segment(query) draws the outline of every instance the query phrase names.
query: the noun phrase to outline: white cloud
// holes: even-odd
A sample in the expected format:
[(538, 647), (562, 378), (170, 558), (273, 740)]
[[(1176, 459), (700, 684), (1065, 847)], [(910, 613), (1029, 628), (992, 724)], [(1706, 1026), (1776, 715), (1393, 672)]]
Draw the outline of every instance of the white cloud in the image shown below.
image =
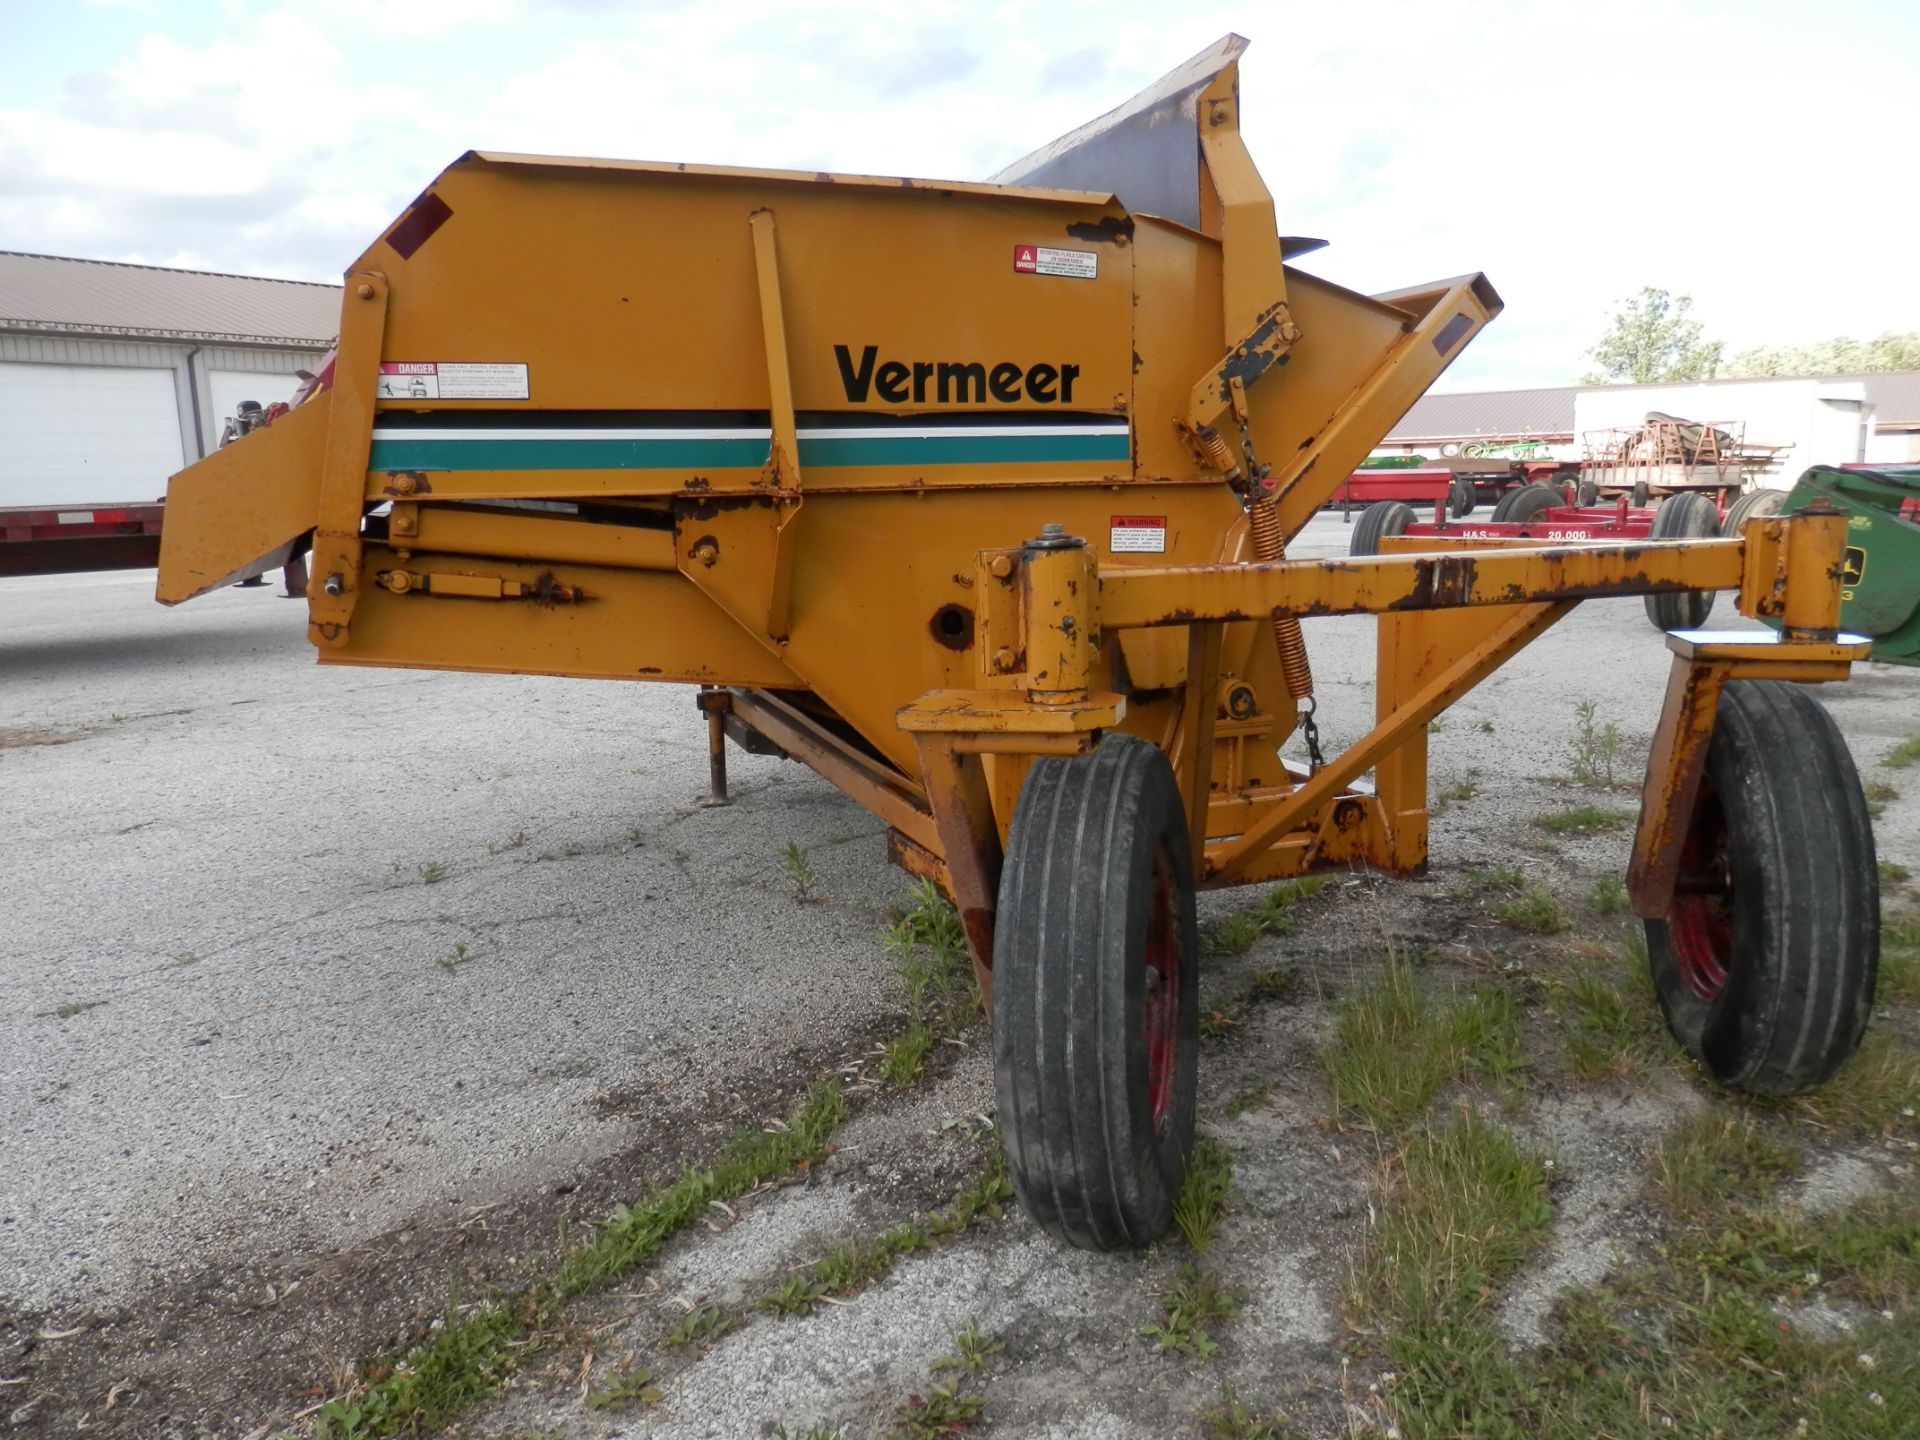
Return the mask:
[[(336, 275), (447, 162), (469, 147), (976, 179), (1108, 107), (1217, 37), (1221, 18), (1176, 16), (1149, 0), (1050, 6), (934, 0), (615, 4), (472, 0), (457, 6), (343, 0), (324, 6), (234, 4), (219, 39), (194, 45), (166, 33), (163, 12), (126, 7), (151, 32), (128, 51), (82, 57), (49, 108), (0, 108), (0, 234), (11, 247), (313, 277)], [(1378, 289), (1485, 268), (1510, 307), (1449, 378), (1453, 385), (1568, 381), (1615, 300), (1649, 283), (1692, 294), (1709, 331), (1737, 345), (1920, 327), (1920, 270), (1909, 259), (1920, 203), (1902, 176), (1909, 125), (1903, 67), (1920, 37), (1908, 8), (1833, 0), (1813, 19), (1784, 0), (1757, 0), (1738, 9), (1665, 0), (1584, 3), (1390, 0), (1322, 7), (1254, 1), (1226, 18), (1256, 41), (1242, 68), (1248, 142), (1276, 197), (1282, 230), (1332, 240), (1307, 266), (1359, 289)]]

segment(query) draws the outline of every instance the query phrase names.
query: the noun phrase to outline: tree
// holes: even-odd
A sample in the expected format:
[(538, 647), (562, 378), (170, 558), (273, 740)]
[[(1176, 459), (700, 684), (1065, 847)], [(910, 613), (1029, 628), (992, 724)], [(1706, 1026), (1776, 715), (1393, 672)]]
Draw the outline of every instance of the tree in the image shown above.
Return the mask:
[(1733, 377), (1790, 377), (1920, 370), (1920, 333), (1886, 334), (1864, 342), (1841, 336), (1804, 346), (1756, 347), (1737, 354), (1728, 364), (1726, 374)]
[(1689, 318), (1691, 296), (1672, 297), (1668, 291), (1650, 286), (1624, 301), (1614, 314), (1608, 329), (1588, 353), (1599, 367), (1584, 378), (1587, 384), (1639, 383), (1714, 379), (1721, 362), (1724, 343), (1702, 341), (1702, 323)]

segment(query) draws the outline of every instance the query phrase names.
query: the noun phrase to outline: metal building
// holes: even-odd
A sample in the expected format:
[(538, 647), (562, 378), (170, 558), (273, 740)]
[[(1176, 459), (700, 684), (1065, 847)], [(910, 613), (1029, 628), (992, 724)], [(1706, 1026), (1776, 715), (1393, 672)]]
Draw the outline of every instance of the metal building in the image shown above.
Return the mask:
[(338, 330), (339, 286), (0, 251), (0, 507), (93, 505), (153, 501), (163, 497), (168, 476), (216, 448), (225, 422), (243, 399), (267, 403), (292, 397), (296, 370), (313, 369)]

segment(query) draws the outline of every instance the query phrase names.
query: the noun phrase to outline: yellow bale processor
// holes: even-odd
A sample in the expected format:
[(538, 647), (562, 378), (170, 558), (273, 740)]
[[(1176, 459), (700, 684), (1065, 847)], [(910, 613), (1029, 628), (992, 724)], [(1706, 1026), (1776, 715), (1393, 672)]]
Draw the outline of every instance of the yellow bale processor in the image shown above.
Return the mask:
[[(802, 760), (888, 824), (895, 860), (938, 883), (959, 908), (991, 1017), (1002, 1135), (1022, 1205), (1056, 1236), (1089, 1249), (1141, 1247), (1166, 1230), (1193, 1136), (1197, 1034), (1195, 890), (1355, 866), (1404, 876), (1427, 863), (1427, 722), (1588, 597), (1728, 590), (1779, 633), (1678, 634), (1633, 851), (1630, 886), (1672, 1029), (1714, 1076), (1749, 1091), (1794, 1092), (1826, 1079), (1861, 1039), (1877, 966), (1877, 882), (1861, 788), (1833, 723), (1797, 682), (1842, 678), (1866, 646), (1836, 632), (1845, 518), (1819, 506), (1708, 541), (1461, 549), (1403, 539), (1368, 559), (1287, 560), (1287, 541), (1502, 305), (1479, 274), (1362, 296), (1287, 265), (1309, 242), (1286, 238), (1240, 136), (1239, 38), (1229, 36), (1124, 106), (979, 184), (470, 152), (448, 168), (347, 272), (337, 354), (290, 411), (171, 481), (157, 596), (173, 604), (269, 568), (311, 543), (310, 637), (321, 661), (697, 684), (722, 799), (725, 738)], [(1342, 755), (1320, 754), (1303, 618), (1360, 613), (1379, 617), (1375, 725)], [(1298, 731), (1308, 760), (1281, 758)]]

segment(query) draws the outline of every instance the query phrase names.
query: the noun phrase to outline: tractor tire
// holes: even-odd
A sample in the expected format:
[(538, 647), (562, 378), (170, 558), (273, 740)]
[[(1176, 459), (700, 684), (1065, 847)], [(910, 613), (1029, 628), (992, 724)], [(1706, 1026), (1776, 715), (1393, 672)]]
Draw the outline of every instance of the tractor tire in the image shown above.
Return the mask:
[(1461, 477), (1456, 477), (1450, 487), (1448, 501), (1448, 513), (1454, 518), (1460, 518), (1472, 513), (1477, 503), (1477, 494), (1471, 482)]
[(1367, 507), (1353, 527), (1349, 548), (1350, 556), (1371, 556), (1379, 553), (1379, 542), (1382, 537), (1403, 534), (1415, 517), (1410, 505), (1397, 501), (1379, 501)]
[(1685, 844), (1674, 899), (1666, 918), (1644, 922), (1653, 981), (1671, 1031), (1716, 1080), (1738, 1090), (1771, 1095), (1800, 1094), (1830, 1078), (1858, 1047), (1870, 1014), (1877, 973), (1879, 901), (1874, 839), (1858, 775), (1835, 721), (1804, 687), (1781, 681), (1730, 682), (1723, 691)]
[[(1648, 537), (1652, 541), (1717, 537), (1720, 533), (1718, 513), (1713, 501), (1699, 493), (1679, 492), (1663, 498), (1655, 512)], [(1695, 629), (1702, 625), (1712, 611), (1716, 596), (1713, 591), (1646, 595), (1644, 601), (1647, 617), (1655, 628), (1664, 631)]]
[(1491, 519), (1497, 522), (1526, 523), (1546, 509), (1562, 504), (1563, 497), (1552, 486), (1542, 483), (1531, 483), (1506, 492), (1495, 508)]
[(1773, 488), (1758, 488), (1740, 495), (1729, 507), (1721, 522), (1721, 534), (1730, 537), (1737, 536), (1743, 522), (1749, 519), (1774, 517), (1780, 513), (1786, 497), (1786, 491)]
[(1055, 1237), (1084, 1250), (1143, 1249), (1168, 1230), (1194, 1140), (1199, 1008), (1194, 886), (1186, 817), (1172, 769), (1158, 747), (1135, 737), (1111, 732), (1090, 755), (1036, 760), (1016, 803), (1000, 884), (994, 951), (993, 1044), (999, 1123), (1013, 1187), (1026, 1214)]

